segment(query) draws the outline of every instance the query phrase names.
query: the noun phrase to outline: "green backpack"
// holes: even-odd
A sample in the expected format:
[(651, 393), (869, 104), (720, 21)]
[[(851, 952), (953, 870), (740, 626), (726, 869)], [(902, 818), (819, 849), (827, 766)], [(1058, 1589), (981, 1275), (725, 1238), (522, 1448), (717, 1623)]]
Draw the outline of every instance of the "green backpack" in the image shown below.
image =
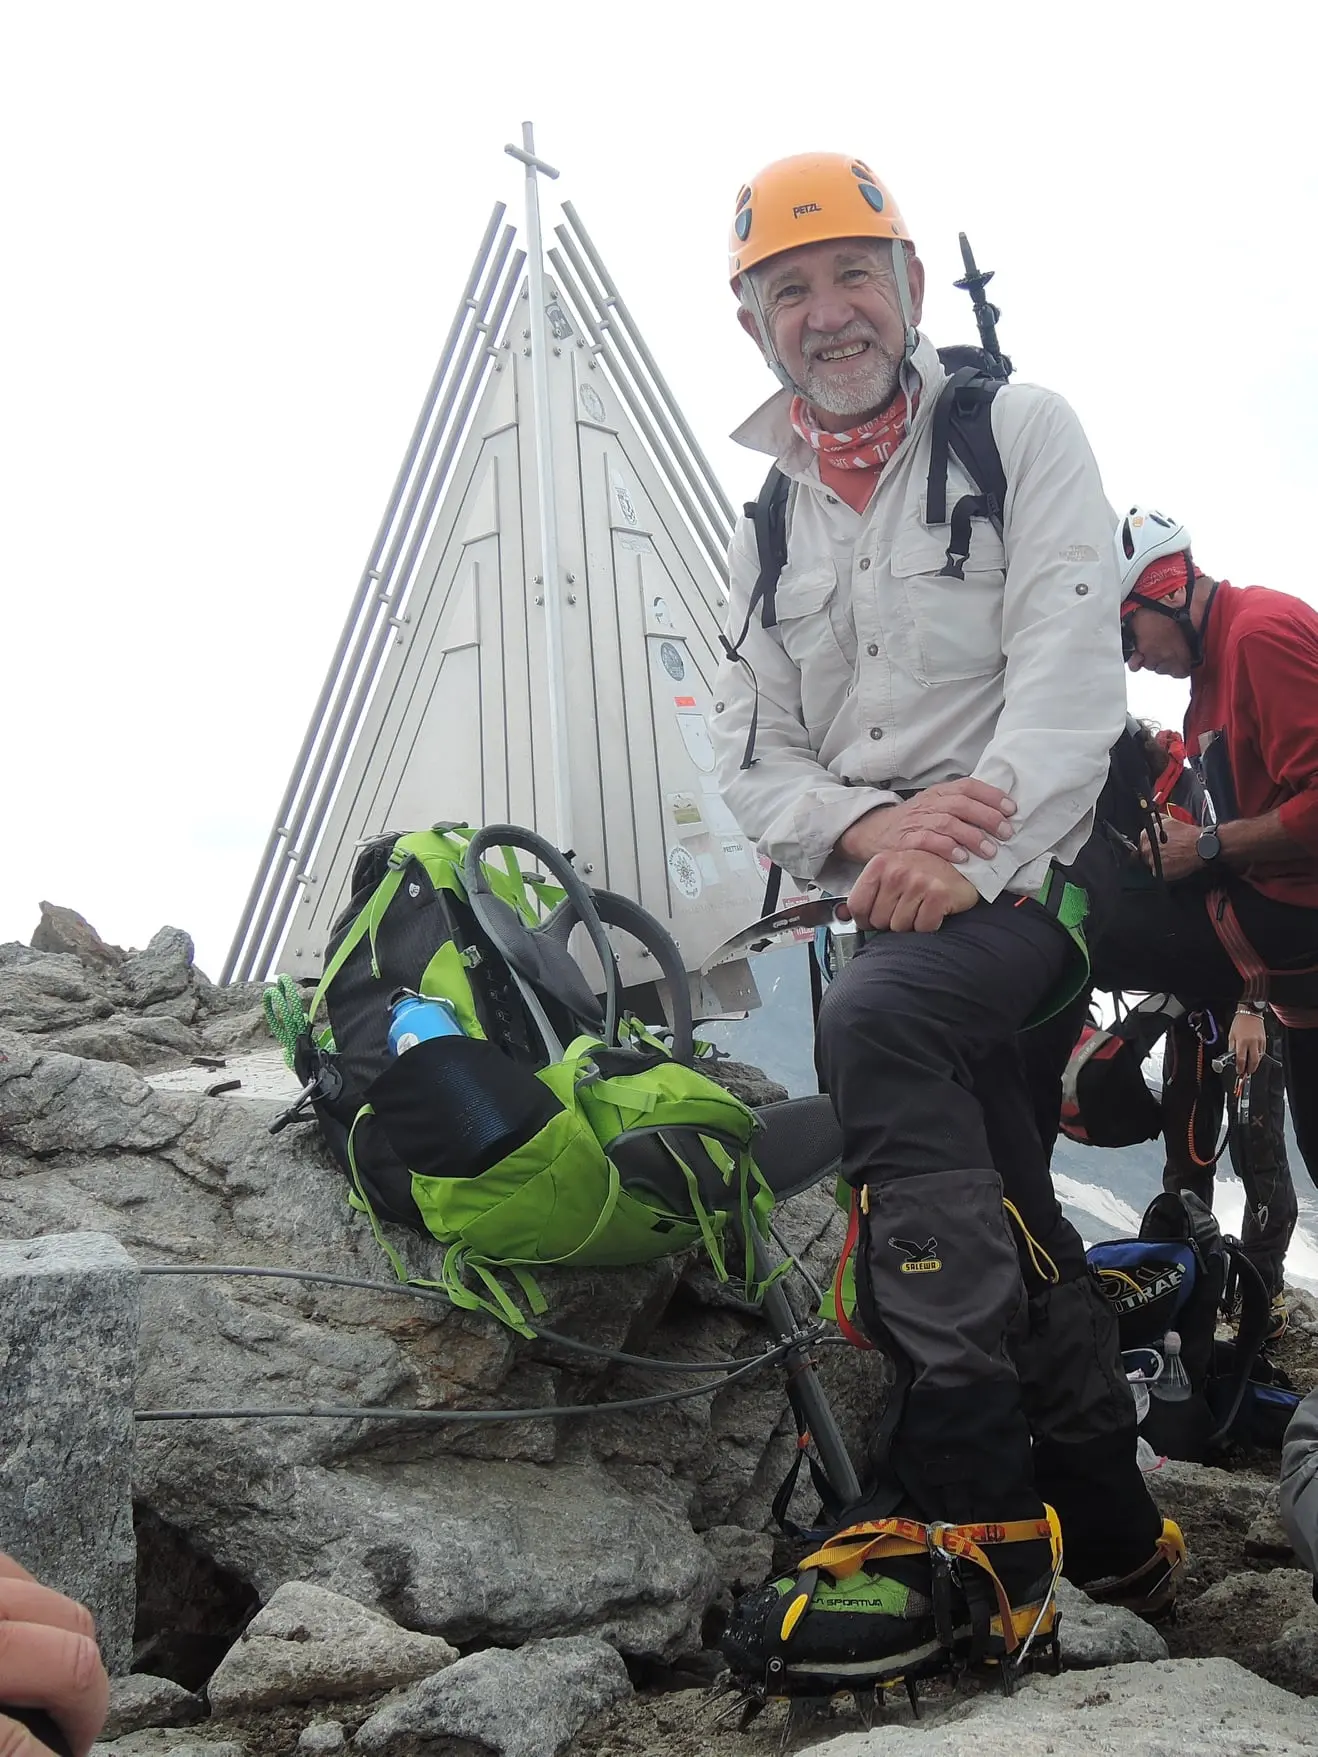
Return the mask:
[[(703, 1244), (719, 1279), (727, 1279), (728, 1228), (741, 1234), (748, 1296), (754, 1293), (751, 1231), (766, 1235), (773, 1199), (753, 1160), (756, 1114), (696, 1068), (688, 982), (677, 947), (661, 925), (630, 900), (587, 888), (556, 850), (525, 829), (440, 827), (367, 845), (358, 861), (350, 906), (335, 924), (322, 978), (302, 1029), (290, 1034), (291, 986), (285, 982), (269, 1008), (329, 1143), (351, 1180), (352, 1194), (401, 1280), (408, 1272), (382, 1226), (401, 1223), (446, 1245), (438, 1285), (460, 1306), (488, 1311), (524, 1334), (547, 1305), (533, 1277), (537, 1267), (632, 1266)], [(620, 1009), (620, 978), (605, 923), (635, 937), (654, 958), (668, 989), (674, 1022), (671, 1046)], [(400, 991), (447, 1001), (463, 1033), (423, 1040), (397, 1056), (388, 1047), (391, 1006)], [(594, 995), (567, 943), (582, 926), (604, 971), (604, 999)], [(529, 852), (557, 883), (521, 874), (518, 853)]]

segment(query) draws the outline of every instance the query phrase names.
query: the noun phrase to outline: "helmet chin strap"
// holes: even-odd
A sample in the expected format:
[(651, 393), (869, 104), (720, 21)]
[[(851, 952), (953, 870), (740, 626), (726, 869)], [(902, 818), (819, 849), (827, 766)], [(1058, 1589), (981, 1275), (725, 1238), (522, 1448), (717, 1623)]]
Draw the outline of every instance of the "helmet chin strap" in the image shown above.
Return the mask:
[(903, 325), (903, 354), (898, 373), (899, 384), (906, 402), (906, 421), (909, 427), (914, 412), (915, 398), (919, 389), (919, 376), (913, 357), (920, 338), (914, 320), (912, 299), (904, 244), (899, 239), (892, 239), (890, 247), (892, 268)]
[[(1204, 656), (1202, 628), (1196, 626), (1190, 614), (1196, 583), (1192, 553), (1187, 550), (1184, 554), (1186, 573), (1186, 603), (1172, 608), (1163, 600), (1149, 598), (1134, 590), (1127, 595), (1130, 600), (1173, 621), (1181, 628), (1189, 650), (1191, 669), (1197, 668), (1202, 664)], [(1207, 603), (1212, 603), (1212, 590)]]
[(755, 322), (764, 356), (768, 365), (782, 387), (793, 394), (797, 393), (797, 387), (779, 358), (772, 339), (767, 319), (755, 283), (753, 271), (747, 271), (742, 277), (739, 292), (743, 305), (751, 314)]

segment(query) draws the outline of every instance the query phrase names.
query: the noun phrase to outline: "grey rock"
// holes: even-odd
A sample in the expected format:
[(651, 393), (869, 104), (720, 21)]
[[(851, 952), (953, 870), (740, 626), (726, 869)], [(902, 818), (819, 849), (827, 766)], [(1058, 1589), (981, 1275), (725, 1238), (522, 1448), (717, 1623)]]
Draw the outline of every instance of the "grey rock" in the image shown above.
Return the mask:
[(129, 1026), (101, 1020), (50, 1033), (49, 1047), (65, 1054), (83, 1059), (118, 1063), (134, 1069), (145, 1069), (169, 1064), (177, 1059), (173, 1053), (141, 1036)]
[(148, 1727), (162, 1728), (191, 1724), (205, 1717), (205, 1706), (199, 1697), (172, 1680), (141, 1673), (134, 1673), (114, 1678), (111, 1683), (109, 1712), (101, 1735), (103, 1740), (113, 1740)]
[(749, 1106), (754, 1107), (786, 1099), (789, 1095), (786, 1087), (766, 1076), (761, 1069), (740, 1061), (720, 1057), (703, 1059), (699, 1065), (700, 1071)]
[(501, 1757), (557, 1757), (591, 1716), (632, 1693), (631, 1681), (618, 1654), (602, 1642), (581, 1637), (532, 1642), (515, 1651), (491, 1649), (468, 1656), (439, 1676), (425, 1680), (376, 1712), (359, 1728), (354, 1748), (368, 1754), (407, 1749), (412, 1739), (465, 1741)]
[(386, 1615), (323, 1588), (302, 1582), (291, 1582), (279, 1588), (228, 1652), (207, 1684), (211, 1710), (223, 1714), (327, 1698), (350, 1698), (409, 1684), (455, 1662), (458, 1652), (442, 1639), (401, 1628)]
[(106, 1667), (113, 1673), (129, 1670), (133, 1635), (135, 1550), (131, 1493), (134, 1379), (137, 1349), (139, 1279), (132, 1261), (112, 1237), (83, 1232), (23, 1241), (0, 1240), (0, 1525), (5, 1548), (39, 1579), (87, 1605), (93, 1614)]
[(337, 1469), (314, 1468), (246, 1450), (149, 1477), (142, 1488), (153, 1507), (223, 1565), (253, 1583), (264, 1598), (288, 1579), (310, 1580), (365, 1603), (384, 1604), (405, 1623), (462, 1643), (480, 1639), (514, 1644), (545, 1633), (596, 1632), (629, 1653), (667, 1657), (698, 1646), (700, 1619), (718, 1588), (711, 1557), (688, 1527), (586, 1464), (546, 1467), (458, 1458), (403, 1464), (356, 1456)]
[(1290, 1328), (1306, 1335), (1318, 1335), (1318, 1296), (1307, 1290), (1287, 1286), (1285, 1290), (1288, 1308)]
[(1210, 1523), (1241, 1534), (1246, 1534), (1265, 1508), (1271, 1487), (1267, 1480), (1241, 1472), (1230, 1472), (1209, 1466), (1169, 1458), (1158, 1470), (1145, 1478), (1161, 1513), (1174, 1519), (1193, 1538), (1194, 1530)]
[(1311, 1705), (1224, 1659), (1184, 1659), (1027, 1679), (1010, 1700), (989, 1692), (941, 1712), (927, 1713), (925, 1724), (884, 1726), (807, 1746), (811, 1757), (966, 1757), (1051, 1757), (1080, 1752), (1089, 1757), (1291, 1757), (1318, 1750), (1318, 1736)]
[(70, 908), (42, 901), (40, 905), (41, 918), (31, 938), (31, 947), (38, 951), (71, 954), (89, 968), (103, 972), (117, 969), (124, 961), (126, 955), (122, 948), (107, 944), (85, 918)]
[(1155, 1628), (1124, 1607), (1097, 1604), (1078, 1588), (1063, 1579), (1058, 1585), (1057, 1604), (1060, 1615), (1059, 1641), (1064, 1665), (1074, 1668), (1096, 1667), (1168, 1659), (1167, 1643)]
[(306, 1757), (331, 1757), (343, 1749), (346, 1741), (344, 1729), (341, 1723), (332, 1719), (312, 1721), (301, 1731), (295, 1749)]
[[(212, 1015), (260, 1013), (263, 996), (267, 983), (257, 981), (216, 985), (194, 968), (198, 999), (204, 1012)], [(315, 984), (302, 987), (305, 1005), (309, 1003)]]
[(1245, 1538), (1244, 1551), (1247, 1556), (1274, 1562), (1295, 1561), (1294, 1548), (1281, 1520), (1279, 1488), (1275, 1483), (1269, 1489), (1263, 1505), (1251, 1524)]
[(39, 1035), (54, 1030), (84, 1024), (112, 1013), (115, 1007), (106, 990), (72, 955), (39, 953), (23, 948), (27, 956), (0, 970), (0, 1029)]
[(1311, 1696), (1318, 1694), (1318, 1608), (1310, 1602), (1281, 1632), (1267, 1647), (1258, 1666), (1260, 1673), (1271, 1681), (1300, 1695)]
[(135, 1008), (142, 1009), (151, 1004), (180, 996), (192, 987), (194, 946), (190, 936), (178, 928), (164, 927), (157, 932), (144, 950), (130, 952), (119, 972)]
[(201, 1051), (201, 1040), (197, 1034), (173, 1018), (120, 1013), (101, 1020), (48, 1034), (47, 1043), (61, 1053), (87, 1059), (120, 1062), (135, 1069), (159, 1068), (185, 1062)]
[[(384, 1610), (408, 1626), (463, 1643), (596, 1633), (630, 1654), (671, 1657), (697, 1645), (702, 1614), (719, 1590), (716, 1568), (690, 1525), (761, 1528), (795, 1442), (775, 1369), (662, 1410), (600, 1414), (569, 1424), (536, 1418), (494, 1425), (339, 1420), (143, 1423), (138, 1430), (133, 1489), (146, 1512), (266, 1600), (288, 1580), (306, 1580)], [(293, 1266), (365, 1278), (377, 1291), (277, 1281), (154, 1276), (144, 1280), (138, 1408), (264, 1408), (315, 1403), (455, 1410), (605, 1401), (675, 1388), (672, 1377), (584, 1358), (547, 1341), (525, 1344), (484, 1316), (400, 1296), (368, 1227), (347, 1208), (345, 1182), (312, 1129), (268, 1135), (271, 1104), (152, 1089), (127, 1067), (54, 1053), (41, 1039), (0, 1034), (0, 1236), (100, 1229), (149, 1264)], [(624, 1271), (547, 1271), (540, 1277), (553, 1329), (635, 1353), (711, 1358), (759, 1352), (766, 1332), (755, 1314), (677, 1299), (691, 1256)], [(871, 1434), (881, 1402), (880, 1357), (826, 1350), (823, 1368), (852, 1436)], [(821, 1272), (841, 1217), (819, 1190), (782, 1210), (789, 1241)], [(444, 1253), (436, 1243), (392, 1228), (389, 1235), (414, 1277), (435, 1279)], [(88, 974), (69, 956), (20, 952), (86, 984)]]
[(770, 1573), (773, 1561), (774, 1541), (769, 1533), (752, 1531), (736, 1526), (725, 1525), (707, 1529), (700, 1536), (711, 1554), (721, 1583), (732, 1593), (739, 1593), (762, 1583)]
[(162, 1757), (247, 1757), (247, 1748), (242, 1742), (234, 1740), (211, 1741), (195, 1739), (168, 1745)]
[(1232, 1656), (1272, 1681), (1308, 1694), (1318, 1692), (1318, 1607), (1313, 1602), (1311, 1577), (1301, 1570), (1280, 1568), (1263, 1573), (1243, 1572), (1229, 1576), (1179, 1608), (1180, 1640), (1192, 1643), (1197, 1653), (1221, 1656), (1229, 1648)]

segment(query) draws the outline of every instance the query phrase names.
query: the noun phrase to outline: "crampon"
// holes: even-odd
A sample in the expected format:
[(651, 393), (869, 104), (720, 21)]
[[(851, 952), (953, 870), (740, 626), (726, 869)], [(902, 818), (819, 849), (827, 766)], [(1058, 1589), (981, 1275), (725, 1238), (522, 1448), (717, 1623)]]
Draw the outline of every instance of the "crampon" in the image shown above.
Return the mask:
[[(1054, 1510), (1045, 1507), (1043, 1517), (1009, 1522), (956, 1525), (892, 1518), (846, 1527), (802, 1561), (795, 1576), (783, 1576), (739, 1599), (721, 1645), (736, 1686), (751, 1700), (828, 1696), (845, 1690), (858, 1696), (903, 1683), (916, 1707), (915, 1681), (941, 1674), (991, 1668), (1007, 1695), (1022, 1671), (1044, 1660), (1060, 1670), (1056, 1591), (1062, 1568), (1062, 1532)], [(1047, 1548), (1039, 1576), (1012, 1602), (988, 1551), (1026, 1542)]]

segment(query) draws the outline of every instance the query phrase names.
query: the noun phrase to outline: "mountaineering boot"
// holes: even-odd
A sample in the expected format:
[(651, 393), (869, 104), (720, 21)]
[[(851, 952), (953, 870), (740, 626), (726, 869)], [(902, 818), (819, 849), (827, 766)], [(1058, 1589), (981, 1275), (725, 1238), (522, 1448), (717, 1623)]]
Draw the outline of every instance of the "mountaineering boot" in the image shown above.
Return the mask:
[(1108, 1576), (1083, 1583), (1083, 1591), (1096, 1602), (1126, 1608), (1151, 1621), (1156, 1621), (1172, 1612), (1187, 1560), (1187, 1547), (1181, 1530), (1174, 1521), (1166, 1519), (1154, 1552), (1140, 1567), (1122, 1576)]
[(1287, 1300), (1284, 1292), (1279, 1292), (1273, 1297), (1270, 1307), (1270, 1327), (1264, 1339), (1264, 1346), (1273, 1345), (1280, 1342), (1286, 1334), (1289, 1324), (1289, 1313)]
[(739, 1599), (720, 1647), (739, 1686), (761, 1696), (819, 1695), (842, 1689), (872, 1689), (960, 1664), (999, 1663), (1005, 1688), (1035, 1650), (1055, 1647), (1055, 1593), (1062, 1566), (1061, 1530), (1053, 1510), (1044, 1507), (1042, 1517), (1009, 1522), (954, 1525), (900, 1518), (882, 1519), (845, 1528), (804, 1559), (795, 1575), (783, 1576)]

